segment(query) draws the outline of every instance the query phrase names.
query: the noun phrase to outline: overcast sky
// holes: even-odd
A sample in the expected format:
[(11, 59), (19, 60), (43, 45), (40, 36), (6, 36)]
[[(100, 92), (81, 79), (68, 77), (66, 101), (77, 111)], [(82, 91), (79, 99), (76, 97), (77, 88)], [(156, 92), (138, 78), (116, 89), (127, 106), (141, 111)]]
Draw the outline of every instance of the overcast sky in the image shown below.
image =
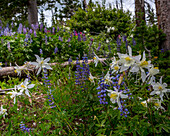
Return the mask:
[[(124, 10), (130, 10), (132, 13), (133, 16), (135, 14), (134, 11), (135, 6), (134, 1), (136, 0), (123, 0), (123, 6)], [(52, 14), (51, 16), (51, 11), (46, 11), (44, 12), (45, 16), (45, 22), (47, 22), (47, 26), (51, 26), (51, 18)], [(117, 0), (106, 0), (106, 8), (109, 4), (110, 3), (114, 5), (115, 5), (116, 1)], [(153, 9), (154, 8), (155, 9), (154, 1), (153, 3), (152, 1), (154, 0), (147, 0), (145, 1), (149, 2)], [(94, 2), (98, 1), (101, 5), (102, 1), (102, 0), (93, 0), (93, 2)], [(57, 3), (56, 2), (56, 6), (59, 8), (61, 8), (61, 5)], [(86, 0), (88, 4), (89, 1), (90, 0)], [(117, 1), (119, 2), (120, 0)]]

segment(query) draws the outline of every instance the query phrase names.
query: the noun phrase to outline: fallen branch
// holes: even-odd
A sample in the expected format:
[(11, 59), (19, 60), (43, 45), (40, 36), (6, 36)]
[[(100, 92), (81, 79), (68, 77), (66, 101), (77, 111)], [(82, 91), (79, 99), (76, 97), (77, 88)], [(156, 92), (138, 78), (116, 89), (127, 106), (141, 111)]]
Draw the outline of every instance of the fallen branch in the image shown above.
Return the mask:
[[(0, 71), (0, 79), (3, 79), (9, 77), (7, 76), (13, 77), (17, 77), (17, 73), (14, 72), (15, 70), (14, 66), (10, 66), (12, 67), (3, 67)], [(31, 73), (35, 72), (36, 70), (34, 65), (29, 65), (31, 66), (27, 69), (26, 70), (22, 70), (21, 75), (22, 76), (26, 76), (26, 72), (24, 71), (27, 71)], [(54, 66), (59, 64), (60, 65), (63, 67), (68, 66), (70, 63), (68, 61), (61, 64), (57, 63), (50, 63), (50, 66)], [(101, 58), (100, 61), (105, 64), (107, 63), (103, 62), (107, 59), (105, 58)], [(74, 66), (76, 65), (76, 61), (71, 62), (72, 65)], [(88, 60), (88, 64), (89, 64), (94, 61), (92, 60)], [(79, 63), (81, 64), (83, 61), (84, 60), (80, 60)], [(19, 66), (19, 68), (23, 68), (25, 66)]]

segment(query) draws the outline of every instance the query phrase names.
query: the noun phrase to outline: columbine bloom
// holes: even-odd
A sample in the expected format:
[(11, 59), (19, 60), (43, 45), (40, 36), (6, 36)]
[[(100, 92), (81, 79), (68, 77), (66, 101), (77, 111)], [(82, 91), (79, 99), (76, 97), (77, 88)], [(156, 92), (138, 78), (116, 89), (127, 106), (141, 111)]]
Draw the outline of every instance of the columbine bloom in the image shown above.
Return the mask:
[(105, 83), (109, 83), (112, 82), (111, 78), (113, 77), (110, 77), (110, 75), (109, 71), (108, 71), (104, 78), (105, 82)]
[(37, 74), (38, 75), (41, 71), (42, 68), (51, 69), (52, 71), (52, 69), (47, 62), (51, 59), (50, 58), (46, 58), (44, 61), (44, 58), (41, 58), (37, 55), (35, 55), (37, 60), (36, 61), (38, 62), (31, 62), (29, 63), (36, 66), (36, 69), (39, 68)]
[(161, 100), (162, 102), (163, 100), (164, 93), (165, 93), (169, 91), (169, 89), (166, 89), (167, 85), (168, 84), (164, 83), (162, 85), (162, 78), (161, 76), (160, 81), (161, 82), (153, 83), (152, 84), (154, 91), (153, 91), (149, 94), (152, 95), (156, 94), (160, 96)]
[(140, 62), (141, 56), (137, 57), (136, 60), (137, 58), (136, 62), (132, 67), (130, 71), (131, 72), (137, 72), (141, 71), (141, 76), (143, 83), (145, 81), (146, 77), (145, 71), (144, 68), (150, 69), (148, 68), (151, 67), (151, 63), (150, 65), (151, 61), (146, 61), (145, 52), (144, 50), (143, 55), (143, 57), (141, 61)]
[(28, 79), (27, 77), (24, 82), (23, 82), (19, 85), (17, 86), (20, 91), (20, 93), (24, 93), (23, 92), (25, 89), (25, 94), (29, 96), (30, 98), (29, 90), (27, 89), (30, 89), (34, 87), (36, 85), (34, 84), (27, 85), (29, 84)]
[(108, 95), (109, 96), (111, 101), (113, 104), (117, 102), (120, 109), (121, 109), (120, 97), (121, 98), (126, 98), (129, 96), (122, 94), (123, 90), (122, 92), (118, 92), (118, 89), (114, 87), (114, 89), (115, 91), (110, 90), (106, 90), (109, 92)]
[(118, 72), (118, 71), (120, 68), (118, 64), (120, 62), (115, 60), (117, 59), (114, 57), (111, 64), (110, 65), (110, 69), (114, 70), (112, 71), (112, 75), (114, 72)]
[(94, 79), (96, 78), (94, 77), (93, 77), (91, 73), (90, 72), (89, 77), (90, 82), (93, 82), (95, 85)]
[(1, 109), (0, 114), (1, 116), (2, 114), (4, 119), (6, 114), (7, 116), (7, 109), (3, 109), (3, 105), (1, 105)]
[(146, 77), (150, 76), (150, 79), (149, 84), (153, 84), (151, 83), (155, 82), (155, 77), (153, 76), (159, 73), (159, 71), (158, 67), (153, 67), (152, 65), (152, 67), (149, 71), (148, 75)]
[(94, 57), (93, 57), (95, 65), (95, 67), (96, 67), (99, 61), (100, 61), (98, 56), (94, 53)]
[(23, 70), (25, 69), (23, 67), (19, 67), (18, 64), (15, 68), (14, 66), (15, 69), (14, 72), (17, 73), (18, 76), (21, 76), (22, 69)]
[(165, 110), (165, 108), (161, 106), (161, 101), (157, 99), (156, 99), (154, 103), (154, 107), (158, 110), (158, 109), (162, 109)]
[(14, 97), (14, 105), (16, 102), (16, 96), (18, 96), (22, 94), (21, 92), (17, 92), (16, 89), (16, 85), (15, 87), (15, 91), (9, 92), (6, 93), (11, 95), (10, 98), (13, 99)]
[(120, 71), (121, 72), (125, 71), (126, 70), (136, 62), (134, 61), (142, 56), (140, 55), (133, 57), (132, 54), (132, 50), (130, 46), (128, 46), (128, 49), (129, 55), (125, 54), (117, 53), (120, 59), (119, 61), (122, 65)]
[(141, 102), (142, 106), (147, 107), (147, 100)]

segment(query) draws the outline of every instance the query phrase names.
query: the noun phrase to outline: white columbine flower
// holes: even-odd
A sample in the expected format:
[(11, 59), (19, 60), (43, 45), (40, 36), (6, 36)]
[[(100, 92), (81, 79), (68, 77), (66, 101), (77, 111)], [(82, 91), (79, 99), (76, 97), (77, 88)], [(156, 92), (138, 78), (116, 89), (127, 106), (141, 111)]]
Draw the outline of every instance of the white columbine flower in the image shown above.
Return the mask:
[(15, 71), (14, 69), (15, 74), (16, 72), (18, 76), (21, 76), (22, 69), (23, 70), (25, 69), (23, 67), (19, 67), (18, 64), (15, 68), (14, 66)]
[(108, 71), (104, 78), (106, 84), (107, 83), (111, 83), (112, 82), (111, 78), (113, 77), (110, 77), (110, 75), (109, 71)]
[(144, 50), (143, 54), (143, 57), (141, 61), (139, 60), (141, 59), (140, 56), (136, 58), (136, 62), (132, 67), (130, 71), (131, 72), (137, 72), (141, 71), (141, 76), (143, 83), (145, 81), (146, 77), (145, 71), (144, 68), (150, 69), (148, 68), (151, 67), (151, 63), (150, 65), (151, 61), (146, 61), (145, 52)]
[(7, 109), (3, 109), (3, 105), (1, 105), (1, 109), (0, 114), (1, 116), (2, 114), (4, 119), (6, 114), (7, 116)]
[(165, 110), (165, 108), (161, 106), (161, 101), (157, 99), (156, 99), (154, 103), (154, 107), (158, 110), (158, 109), (162, 109)]
[(115, 91), (110, 90), (106, 90), (109, 92), (108, 95), (110, 98), (110, 99), (113, 104), (117, 102), (120, 109), (121, 107), (120, 98), (127, 98), (128, 96), (121, 93), (123, 92), (118, 92), (118, 89), (114, 87), (114, 89)]
[(143, 101), (140, 103), (145, 107), (147, 107), (147, 100)]
[(118, 64), (120, 62), (115, 60), (117, 59), (114, 57), (111, 64), (110, 63), (110, 68), (112, 71), (113, 69), (112, 74), (115, 72), (119, 72), (118, 71), (120, 68)]
[(16, 96), (18, 96), (22, 94), (21, 92), (17, 92), (16, 89), (17, 86), (15, 86), (15, 91), (9, 92), (6, 93), (11, 95), (10, 98), (13, 99), (14, 97), (14, 105), (16, 102)]
[(164, 93), (165, 93), (169, 91), (169, 89), (166, 89), (167, 85), (168, 84), (164, 83), (162, 85), (162, 78), (161, 76), (160, 81), (161, 82), (153, 83), (152, 84), (154, 91), (153, 91), (149, 94), (152, 95), (156, 94), (160, 96), (161, 100), (162, 102), (163, 100)]
[(128, 46), (128, 49), (129, 55), (125, 54), (117, 53), (120, 59), (119, 61), (122, 65), (120, 71), (121, 72), (125, 71), (126, 70), (136, 62), (134, 61), (142, 56), (140, 55), (133, 57), (132, 54), (132, 50), (130, 46)]
[(94, 77), (93, 77), (91, 73), (90, 72), (89, 77), (90, 82), (93, 82), (95, 85), (94, 79), (96, 78)]
[(27, 85), (29, 84), (28, 79), (27, 77), (24, 82), (23, 82), (19, 85), (17, 86), (20, 91), (20, 93), (24, 93), (23, 92), (25, 89), (25, 94), (29, 96), (30, 98), (29, 90), (27, 89), (30, 89), (34, 87), (36, 85), (34, 84)]
[(95, 65), (95, 67), (96, 67), (99, 61), (100, 61), (98, 56), (94, 53), (94, 57), (93, 57)]
[(44, 61), (44, 58), (41, 58), (37, 55), (35, 55), (37, 60), (36, 61), (38, 62), (31, 62), (29, 63), (36, 66), (36, 69), (39, 68), (37, 74), (38, 75), (41, 71), (42, 68), (51, 69), (52, 71), (52, 69), (47, 62), (51, 59), (50, 58), (46, 58)]
[(148, 77), (149, 75), (150, 79), (149, 84), (153, 84), (151, 83), (155, 82), (155, 77), (153, 76), (159, 73), (159, 71), (158, 67), (153, 67), (153, 64), (151, 68), (149, 71), (148, 75), (145, 77)]

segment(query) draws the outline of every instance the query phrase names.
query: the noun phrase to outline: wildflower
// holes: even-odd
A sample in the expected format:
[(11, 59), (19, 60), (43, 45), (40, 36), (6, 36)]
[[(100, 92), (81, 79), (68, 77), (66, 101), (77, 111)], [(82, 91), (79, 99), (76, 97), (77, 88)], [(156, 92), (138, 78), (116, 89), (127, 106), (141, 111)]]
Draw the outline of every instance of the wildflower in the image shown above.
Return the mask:
[(114, 57), (111, 64), (110, 65), (110, 69), (114, 70), (112, 71), (112, 75), (113, 73), (118, 71), (120, 69), (119, 64), (118, 66), (119, 61), (117, 61), (115, 57)]
[(145, 77), (148, 77), (149, 75), (150, 79), (149, 84), (153, 84), (151, 83), (155, 82), (155, 77), (153, 76), (159, 73), (159, 71), (158, 67), (153, 67), (153, 64), (151, 68), (149, 71), (148, 75)]
[(21, 76), (22, 69), (23, 70), (25, 69), (23, 67), (19, 67), (17, 64), (17, 66), (13, 68), (15, 69), (14, 72), (17, 73), (17, 76)]
[(137, 72), (141, 71), (141, 76), (143, 83), (145, 81), (146, 77), (145, 71), (144, 68), (150, 69), (148, 68), (151, 67), (151, 63), (150, 65), (151, 61), (146, 61), (145, 52), (144, 50), (143, 54), (143, 57), (141, 61), (140, 60), (141, 56), (140, 56), (136, 58), (136, 62), (132, 67), (130, 71), (131, 72)]
[(118, 89), (114, 87), (114, 89), (115, 91), (110, 90), (106, 90), (109, 92), (108, 95), (110, 98), (110, 99), (113, 104), (117, 102), (120, 109), (121, 107), (120, 98), (127, 98), (128, 96), (121, 93), (123, 92), (118, 92)]
[(122, 65), (120, 71), (121, 72), (126, 70), (135, 63), (135, 59), (142, 57), (140, 55), (133, 57), (132, 54), (132, 50), (130, 46), (128, 46), (128, 49), (129, 55), (125, 54), (117, 53), (120, 59), (119, 61)]
[(147, 107), (147, 101), (146, 100), (141, 102), (142, 106)]
[(27, 85), (29, 84), (28, 79), (27, 77), (24, 82), (23, 82), (19, 85), (17, 86), (20, 91), (20, 93), (24, 93), (23, 92), (25, 89), (25, 94), (29, 96), (30, 98), (29, 90), (27, 89), (30, 89), (34, 87), (36, 85), (34, 84)]
[(21, 92), (17, 92), (16, 90), (17, 86), (15, 86), (15, 91), (9, 92), (6, 93), (11, 95), (10, 98), (13, 99), (14, 97), (14, 105), (16, 102), (16, 96), (18, 96), (22, 94)]
[(58, 51), (58, 48), (56, 47), (54, 50), (55, 55)]
[(158, 109), (162, 109), (165, 110), (165, 108), (161, 106), (161, 101), (158, 99), (156, 99), (154, 103), (154, 107), (158, 110)]
[(89, 77), (90, 82), (93, 82), (95, 85), (94, 79), (96, 78), (94, 77), (93, 77), (91, 73), (90, 72)]
[(165, 93), (169, 91), (169, 89), (166, 89), (167, 85), (168, 84), (164, 83), (162, 85), (162, 76), (160, 79), (160, 82), (150, 84), (153, 86), (154, 91), (153, 91), (149, 94), (152, 95), (156, 94), (160, 96), (161, 100), (162, 102), (163, 100), (164, 93)]
[(0, 115), (3, 115), (4, 120), (5, 119), (5, 115), (7, 115), (7, 109), (3, 109), (3, 105), (1, 105), (1, 108)]
[(96, 67), (99, 61), (100, 61), (98, 56), (94, 53), (94, 57), (93, 57), (95, 65), (95, 67)]
[(106, 84), (107, 83), (111, 83), (112, 82), (111, 78), (113, 77), (110, 77), (110, 75), (109, 71), (108, 71), (104, 78)]
[(38, 62), (31, 62), (29, 63), (36, 66), (36, 69), (39, 68), (37, 74), (38, 75), (41, 71), (42, 68), (51, 69), (52, 71), (52, 69), (47, 62), (51, 59), (50, 58), (46, 58), (44, 61), (44, 58), (41, 58), (37, 55), (35, 55), (37, 60), (36, 61)]

